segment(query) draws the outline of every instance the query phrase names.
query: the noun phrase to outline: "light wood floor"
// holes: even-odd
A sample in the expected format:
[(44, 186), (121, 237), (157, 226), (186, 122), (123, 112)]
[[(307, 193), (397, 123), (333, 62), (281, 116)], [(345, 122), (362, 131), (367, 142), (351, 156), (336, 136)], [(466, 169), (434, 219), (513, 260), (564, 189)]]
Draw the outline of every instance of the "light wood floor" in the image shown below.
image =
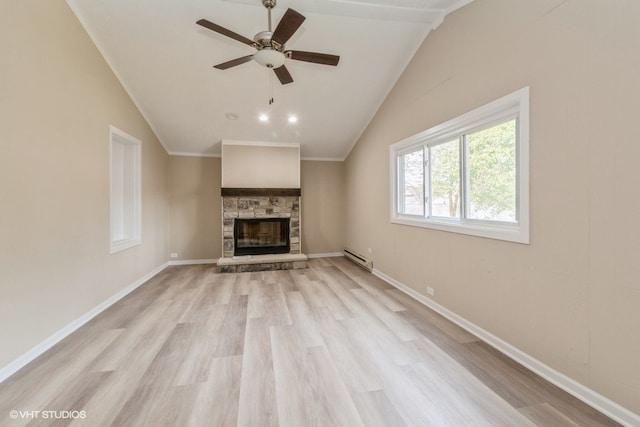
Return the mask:
[[(374, 276), (363, 271), (342, 258), (312, 260), (307, 270), (230, 274), (218, 274), (213, 266), (169, 267), (0, 385), (0, 425), (171, 426), (457, 426), (585, 426), (618, 425), (504, 356), (455, 325)], [(85, 411), (86, 417), (72, 421), (31, 418), (9, 419), (10, 410)]]

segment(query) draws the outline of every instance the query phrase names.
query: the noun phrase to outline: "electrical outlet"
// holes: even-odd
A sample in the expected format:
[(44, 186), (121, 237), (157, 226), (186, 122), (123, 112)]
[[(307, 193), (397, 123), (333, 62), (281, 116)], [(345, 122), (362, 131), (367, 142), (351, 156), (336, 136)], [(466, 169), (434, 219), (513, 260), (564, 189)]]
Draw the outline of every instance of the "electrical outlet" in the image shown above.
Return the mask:
[(434, 296), (435, 291), (434, 290), (432, 287), (428, 286), (427, 285), (426, 290), (427, 294), (431, 296)]
[(178, 256), (178, 254), (176, 253), (170, 253), (170, 258), (177, 258)]

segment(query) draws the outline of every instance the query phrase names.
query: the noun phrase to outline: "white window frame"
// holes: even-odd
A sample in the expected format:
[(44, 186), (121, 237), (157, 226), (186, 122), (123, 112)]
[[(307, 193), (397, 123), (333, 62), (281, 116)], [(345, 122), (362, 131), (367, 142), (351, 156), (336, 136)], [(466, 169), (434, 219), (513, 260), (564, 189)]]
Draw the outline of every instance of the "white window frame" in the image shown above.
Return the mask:
[[(525, 87), (469, 112), (398, 142), (390, 146), (390, 181), (391, 185), (390, 198), (390, 219), (391, 223), (420, 227), (514, 242), (529, 244), (529, 87)], [(399, 189), (398, 162), (399, 156), (423, 147), (431, 146), (458, 138), (473, 131), (485, 128), (491, 125), (514, 117), (517, 119), (516, 162), (516, 222), (505, 222), (460, 218), (429, 217), (429, 209), (425, 206), (425, 216), (402, 214), (399, 210)], [(428, 172), (425, 170), (425, 191), (428, 191)], [(463, 189), (461, 196), (460, 205), (466, 203)], [(465, 176), (461, 173), (461, 179), (466, 180)]]
[(118, 252), (141, 244), (141, 141), (114, 126), (110, 126), (109, 144), (110, 172), (110, 254)]

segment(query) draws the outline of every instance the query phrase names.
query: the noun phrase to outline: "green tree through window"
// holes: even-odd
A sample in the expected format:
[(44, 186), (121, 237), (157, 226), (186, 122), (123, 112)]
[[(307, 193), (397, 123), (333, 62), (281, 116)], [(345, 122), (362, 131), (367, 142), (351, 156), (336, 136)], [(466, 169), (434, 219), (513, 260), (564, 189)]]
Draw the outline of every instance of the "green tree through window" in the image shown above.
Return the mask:
[(473, 133), (467, 135), (469, 190), (469, 203), (467, 217), (474, 219), (506, 221), (516, 222), (516, 119)]
[(442, 144), (436, 145), (430, 148), (431, 156), (430, 173), (431, 171), (431, 195), (432, 215), (436, 216), (456, 218), (460, 216), (459, 204), (460, 200), (460, 152), (458, 139)]

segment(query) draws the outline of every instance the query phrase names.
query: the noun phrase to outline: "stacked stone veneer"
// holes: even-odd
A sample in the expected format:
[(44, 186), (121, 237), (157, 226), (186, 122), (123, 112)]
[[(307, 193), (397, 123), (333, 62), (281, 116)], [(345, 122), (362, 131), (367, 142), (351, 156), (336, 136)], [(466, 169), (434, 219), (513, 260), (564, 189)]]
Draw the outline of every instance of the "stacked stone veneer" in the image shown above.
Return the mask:
[(236, 218), (290, 218), (290, 254), (300, 254), (300, 198), (296, 196), (284, 196), (266, 197), (258, 196), (254, 197), (240, 196), (242, 197), (225, 196), (223, 199), (223, 257), (229, 258), (234, 256), (234, 223)]

